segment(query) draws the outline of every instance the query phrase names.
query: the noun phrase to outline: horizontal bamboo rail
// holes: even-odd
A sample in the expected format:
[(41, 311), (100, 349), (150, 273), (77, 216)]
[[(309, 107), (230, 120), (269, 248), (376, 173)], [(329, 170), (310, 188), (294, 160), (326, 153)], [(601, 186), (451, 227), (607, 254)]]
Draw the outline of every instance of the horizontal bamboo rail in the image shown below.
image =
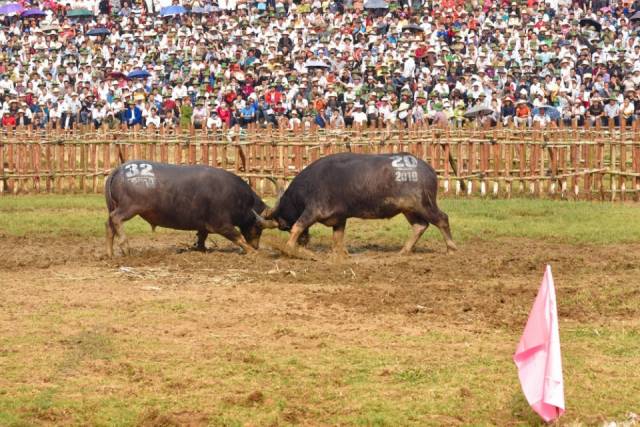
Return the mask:
[(429, 163), (438, 173), (441, 193), (462, 196), (478, 195), (509, 198), (514, 195), (571, 199), (640, 200), (640, 126), (574, 126), (544, 129), (503, 127), (479, 129), (464, 129), (429, 127), (414, 128), (332, 129), (302, 129), (198, 130), (115, 130), (31, 131), (12, 129), (0, 131), (0, 194), (51, 193), (101, 193), (107, 175), (123, 161), (135, 159), (181, 164), (204, 164), (229, 170), (243, 177), (261, 194), (272, 192), (274, 187), (267, 178), (275, 178), (285, 184), (307, 165), (321, 157), (338, 152), (375, 153), (409, 152)]

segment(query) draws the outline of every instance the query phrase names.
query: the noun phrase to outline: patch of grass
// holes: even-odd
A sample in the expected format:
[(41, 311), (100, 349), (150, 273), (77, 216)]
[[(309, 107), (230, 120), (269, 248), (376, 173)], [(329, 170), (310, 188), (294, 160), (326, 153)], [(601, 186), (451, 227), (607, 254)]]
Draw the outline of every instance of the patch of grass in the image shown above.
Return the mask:
[[(458, 199), (446, 198), (439, 201), (439, 208), (448, 214), (452, 233), (455, 241), (463, 242), (477, 239), (484, 240), (502, 237), (510, 237), (536, 239), (546, 239), (559, 243), (602, 244), (623, 243), (640, 241), (640, 211), (636, 205), (587, 202), (568, 202), (545, 200), (517, 199), (505, 200), (483, 199)], [(347, 229), (347, 239), (365, 244), (369, 241), (383, 239), (394, 245), (402, 244), (410, 232), (409, 225), (401, 215), (390, 220), (365, 221), (354, 219), (350, 220)], [(328, 236), (331, 232), (330, 228), (317, 225), (312, 228), (312, 236)], [(440, 239), (440, 233), (434, 226), (430, 226), (424, 237), (430, 239)]]
[(574, 242), (604, 244), (640, 241), (640, 213), (636, 205), (589, 202), (568, 202), (545, 200), (517, 199), (507, 200), (445, 199), (440, 202), (442, 210), (449, 213), (452, 230), (463, 239), (474, 238), (486, 239), (492, 237), (523, 237), (537, 239), (553, 239), (558, 242), (569, 243)]
[[(14, 236), (37, 235), (60, 236), (103, 236), (105, 232), (105, 224), (107, 217), (106, 205), (103, 197), (99, 195), (41, 195), (37, 196), (0, 197), (0, 234)], [(150, 227), (142, 218), (137, 217), (126, 223), (126, 230), (128, 234), (141, 234), (150, 232)]]
[[(440, 208), (449, 215), (452, 232), (456, 241), (502, 237), (518, 237), (536, 239), (549, 239), (561, 243), (583, 243), (604, 244), (640, 241), (640, 212), (636, 205), (592, 202), (568, 202), (545, 200), (517, 199), (507, 200), (445, 198), (439, 201)], [(0, 197), (0, 234), (13, 236), (36, 235), (50, 235), (103, 236), (107, 211), (102, 195), (41, 195), (41, 196)], [(370, 240), (381, 238), (388, 239), (390, 244), (401, 244), (409, 233), (409, 226), (401, 215), (391, 220), (366, 221), (354, 219), (350, 220), (347, 230), (348, 239), (364, 243)], [(143, 219), (136, 217), (125, 224), (126, 233), (133, 235), (149, 233), (150, 227)], [(311, 229), (314, 236), (329, 236), (331, 229), (317, 224)], [(433, 226), (424, 234), (429, 238), (440, 238), (438, 230)], [(268, 203), (275, 202), (269, 198)]]
[(423, 369), (413, 367), (408, 369), (397, 372), (395, 376), (398, 381), (404, 382), (412, 384), (416, 384), (424, 381), (428, 378), (430, 374)]
[[(0, 382), (0, 422), (4, 425), (24, 425), (38, 423), (96, 425), (184, 425), (195, 418), (201, 421), (200, 425), (308, 425), (312, 424), (397, 426), (402, 425), (431, 426), (455, 424), (502, 425), (517, 420), (519, 425), (543, 425), (523, 400), (511, 358), (518, 335), (507, 331), (491, 330), (480, 332), (442, 326), (431, 326), (429, 331), (417, 335), (369, 334), (363, 342), (325, 338), (322, 347), (292, 346), (285, 336), (270, 342), (259, 335), (249, 335), (247, 343), (228, 341), (220, 345), (205, 336), (196, 341), (161, 339), (151, 334), (132, 333), (106, 336), (85, 330), (63, 341), (60, 355), (54, 346), (51, 357), (24, 362), (24, 352), (42, 346), (34, 337), (2, 362), (18, 371), (16, 385)], [(622, 418), (637, 402), (640, 385), (632, 371), (638, 353), (616, 351), (626, 347), (637, 349), (638, 325), (611, 325), (597, 330), (577, 324), (568, 324), (561, 327), (568, 411), (565, 419), (592, 424), (598, 422), (599, 414)], [(134, 328), (136, 323), (155, 321), (162, 330), (177, 322), (178, 314), (169, 312), (160, 317), (144, 317), (127, 320), (108, 317), (106, 306), (96, 312), (120, 327)], [(65, 369), (42, 384), (43, 365), (71, 355), (77, 363), (72, 372)], [(146, 303), (140, 303), (135, 310), (157, 316), (154, 310), (145, 311)], [(304, 329), (291, 325), (294, 341)]]

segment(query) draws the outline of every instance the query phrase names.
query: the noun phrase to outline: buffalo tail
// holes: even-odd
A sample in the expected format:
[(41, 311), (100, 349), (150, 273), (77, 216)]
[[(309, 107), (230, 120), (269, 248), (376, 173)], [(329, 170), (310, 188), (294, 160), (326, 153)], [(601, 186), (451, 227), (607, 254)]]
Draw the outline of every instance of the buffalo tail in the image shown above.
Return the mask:
[(117, 207), (116, 203), (112, 196), (111, 189), (112, 182), (114, 178), (119, 172), (119, 168), (118, 168), (110, 174), (107, 178), (105, 182), (105, 195), (108, 211), (111, 212)]

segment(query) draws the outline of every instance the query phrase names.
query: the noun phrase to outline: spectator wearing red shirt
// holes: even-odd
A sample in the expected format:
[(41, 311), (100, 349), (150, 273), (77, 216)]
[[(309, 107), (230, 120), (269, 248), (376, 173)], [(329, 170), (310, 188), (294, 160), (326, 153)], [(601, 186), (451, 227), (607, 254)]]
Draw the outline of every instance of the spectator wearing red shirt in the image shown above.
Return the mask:
[(175, 114), (177, 115), (178, 113), (177, 105), (175, 101), (176, 100), (170, 99), (172, 98), (168, 98), (163, 102), (162, 109), (166, 114), (166, 112), (171, 111)]
[(174, 110), (176, 107), (177, 106), (175, 100), (174, 100), (171, 98), (167, 98), (164, 102), (163, 109), (166, 110)]
[(272, 86), (265, 94), (265, 101), (267, 104), (272, 106), (282, 102), (282, 93), (281, 93), (276, 89), (274, 84), (272, 84)]
[(251, 82), (246, 82), (242, 89), (242, 91), (244, 96), (247, 97), (253, 93), (254, 93), (254, 88)]
[(27, 90), (24, 96), (24, 102), (26, 102), (28, 106), (32, 106), (34, 103), (34, 97), (33, 92), (31, 89), (27, 89)]
[(15, 116), (11, 115), (10, 111), (5, 111), (2, 118), (2, 127), (7, 128), (16, 126), (16, 121)]
[(228, 104), (224, 106), (219, 106), (216, 110), (217, 113), (219, 117), (222, 121), (224, 123), (228, 126), (230, 126), (231, 120), (231, 116), (232, 112), (228, 105)]
[(224, 101), (229, 104), (231, 104), (235, 101), (237, 97), (237, 93), (233, 91), (230, 91), (224, 95)]

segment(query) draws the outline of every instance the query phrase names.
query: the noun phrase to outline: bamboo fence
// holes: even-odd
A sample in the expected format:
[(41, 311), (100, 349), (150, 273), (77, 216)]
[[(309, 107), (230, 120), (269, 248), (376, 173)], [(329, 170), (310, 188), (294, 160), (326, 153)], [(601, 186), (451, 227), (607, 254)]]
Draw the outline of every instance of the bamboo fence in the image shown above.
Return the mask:
[(113, 130), (33, 131), (18, 129), (4, 129), (0, 135), (0, 195), (38, 193), (101, 193), (107, 175), (123, 161), (134, 159), (165, 162), (175, 164), (204, 164), (229, 170), (243, 177), (261, 194), (273, 193), (274, 187), (267, 177), (274, 178), (285, 184), (307, 165), (321, 157), (338, 152), (375, 153), (409, 152), (431, 164), (439, 176), (440, 194), (463, 196), (479, 195), (506, 198), (516, 195), (565, 199), (640, 200), (640, 126), (578, 126), (574, 125), (542, 129), (532, 128), (495, 127), (486, 129), (430, 127), (347, 129), (252, 129), (241, 131), (175, 130)]

